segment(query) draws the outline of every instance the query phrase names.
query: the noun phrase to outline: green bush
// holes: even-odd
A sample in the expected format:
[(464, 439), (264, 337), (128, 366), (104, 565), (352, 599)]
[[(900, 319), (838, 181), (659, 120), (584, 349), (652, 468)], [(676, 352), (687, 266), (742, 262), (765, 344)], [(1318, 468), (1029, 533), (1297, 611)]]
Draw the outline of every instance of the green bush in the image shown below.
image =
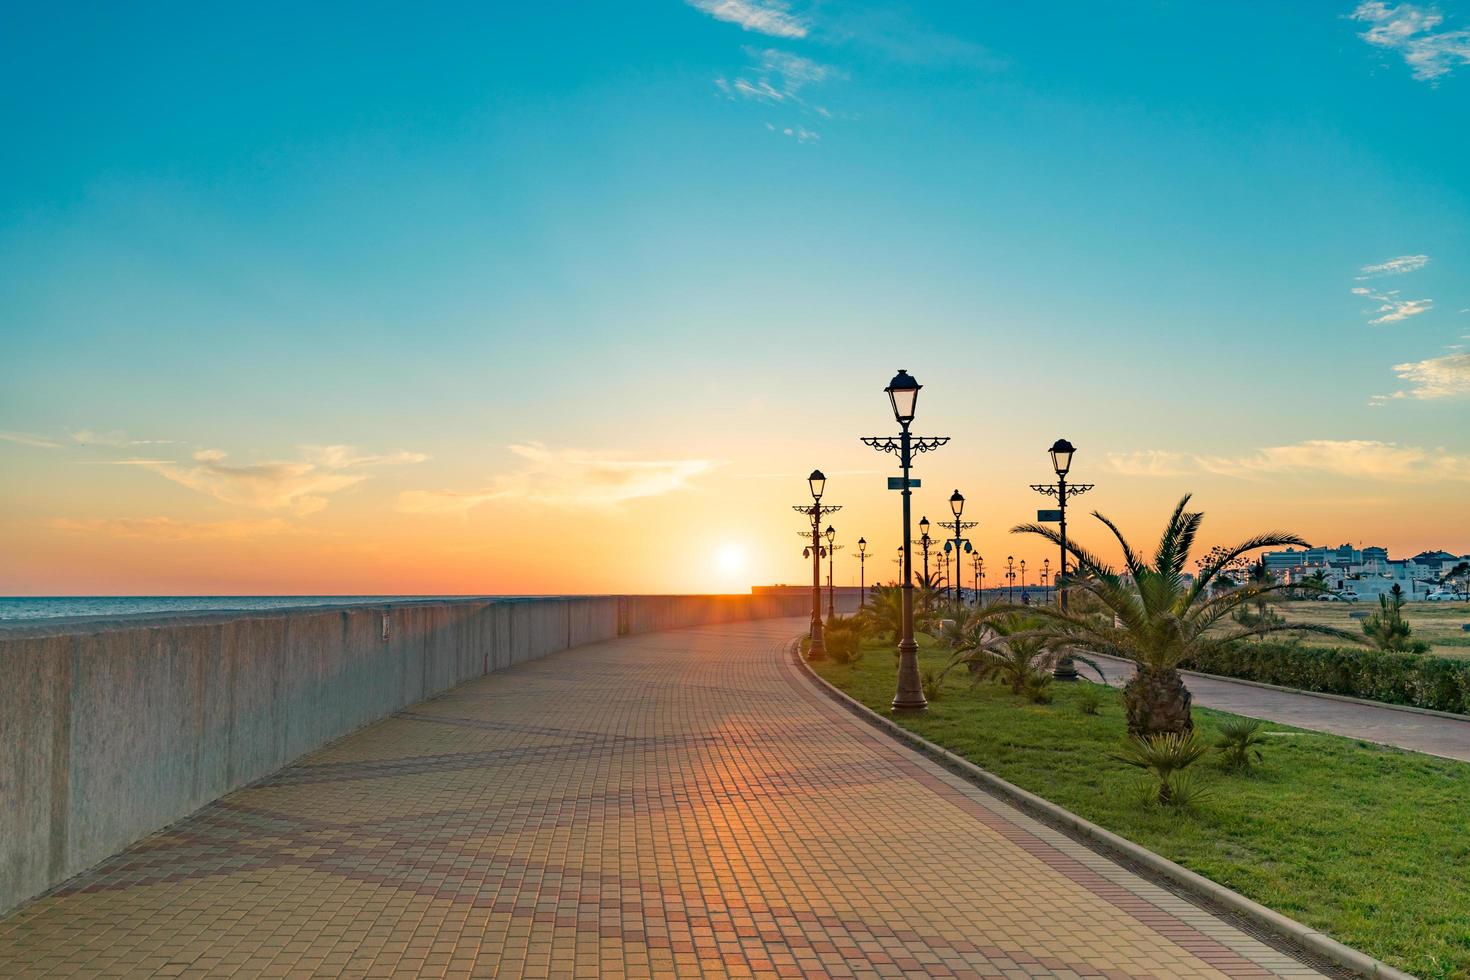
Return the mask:
[(862, 654), (861, 635), (858, 629), (844, 621), (840, 621), (828, 626), (824, 632), (824, 644), (827, 655), (834, 663), (848, 665), (853, 664), (860, 660)]
[(1298, 643), (1249, 642), (1237, 644), (1230, 648), (1207, 650), (1182, 666), (1198, 671), (1302, 689), (1458, 713), (1470, 713), (1470, 661), (1361, 648), (1303, 646)]
[(1092, 685), (1080, 689), (1074, 703), (1079, 711), (1086, 715), (1098, 715), (1102, 704), (1102, 696)]

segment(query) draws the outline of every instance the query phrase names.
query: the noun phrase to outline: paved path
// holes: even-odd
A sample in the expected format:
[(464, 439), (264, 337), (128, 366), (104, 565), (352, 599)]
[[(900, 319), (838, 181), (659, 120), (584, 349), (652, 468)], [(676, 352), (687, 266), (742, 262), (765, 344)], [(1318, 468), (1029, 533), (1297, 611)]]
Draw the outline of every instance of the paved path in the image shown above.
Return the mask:
[[(1463, 761), (1470, 761), (1470, 721), (1400, 710), (1385, 706), (1345, 701), (1259, 687), (1226, 679), (1187, 673), (1185, 681), (1195, 704), (1308, 729), (1341, 735)], [(1134, 673), (1131, 662), (1102, 655), (1094, 655), (1110, 685), (1120, 686)], [(1083, 676), (1096, 677), (1089, 670)]]
[(0, 974), (603, 976), (865, 976), (1230, 978), (1317, 975), (1299, 962), (1037, 823), (874, 731), (817, 692), (782, 653), (801, 623), (789, 620), (655, 634), (583, 647), (474, 681), (337, 742), (250, 788), (232, 794), (0, 921)]

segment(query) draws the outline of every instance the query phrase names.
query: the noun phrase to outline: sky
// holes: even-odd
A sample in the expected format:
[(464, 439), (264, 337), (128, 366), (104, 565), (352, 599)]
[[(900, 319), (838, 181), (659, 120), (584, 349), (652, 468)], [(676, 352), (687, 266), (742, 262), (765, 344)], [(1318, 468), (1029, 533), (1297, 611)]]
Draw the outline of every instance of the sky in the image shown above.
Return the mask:
[(798, 538), (809, 470), (827, 472), (839, 585), (857, 582), (856, 538), (869, 542), (866, 581), (891, 579), (900, 530), (893, 461), (857, 440), (896, 431), (882, 388), (899, 367), (923, 383), (914, 431), (953, 440), (916, 464), (915, 515), (946, 520), (950, 491), (961, 489), (989, 578), (1009, 554), (1038, 569), (1050, 546), (1007, 532), (1049, 503), (1027, 487), (1051, 477), (1046, 448), (1059, 436), (1077, 444), (1074, 536), (1101, 547), (1094, 507), (1147, 543), (1185, 492), (1206, 514), (1205, 545), (1281, 527), (1317, 543), (1470, 550), (1470, 5), (1371, 2), (1034, 4), (668, 0), (546, 3), (12, 5), (0, 18), (0, 594), (495, 594), (743, 591), (754, 583), (811, 581)]

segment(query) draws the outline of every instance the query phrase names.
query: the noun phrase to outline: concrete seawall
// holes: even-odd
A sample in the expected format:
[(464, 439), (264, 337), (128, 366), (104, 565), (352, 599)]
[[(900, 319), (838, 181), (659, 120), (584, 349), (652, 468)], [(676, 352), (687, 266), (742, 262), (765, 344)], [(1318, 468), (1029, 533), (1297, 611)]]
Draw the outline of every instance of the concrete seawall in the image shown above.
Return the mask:
[(732, 621), (807, 614), (809, 597), (737, 596), (644, 596), (416, 602), (197, 616), (149, 616), (31, 625), (0, 632), (0, 913), (240, 786), (258, 780), (325, 743), (477, 676), (578, 645), (628, 634)]

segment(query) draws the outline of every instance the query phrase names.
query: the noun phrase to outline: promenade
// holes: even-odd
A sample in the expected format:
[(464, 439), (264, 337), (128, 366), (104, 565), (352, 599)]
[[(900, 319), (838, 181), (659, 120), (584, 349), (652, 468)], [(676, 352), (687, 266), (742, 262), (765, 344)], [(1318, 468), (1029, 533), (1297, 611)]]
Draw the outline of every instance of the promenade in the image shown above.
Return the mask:
[(349, 976), (1123, 977), (1222, 978), (1319, 975), (1285, 953), (1043, 826), (880, 734), (829, 701), (801, 676), (784, 651), (803, 623), (778, 619), (648, 634), (579, 647), (476, 679), (325, 747), (270, 777), (223, 798), (0, 920), (0, 976), (158, 975)]

